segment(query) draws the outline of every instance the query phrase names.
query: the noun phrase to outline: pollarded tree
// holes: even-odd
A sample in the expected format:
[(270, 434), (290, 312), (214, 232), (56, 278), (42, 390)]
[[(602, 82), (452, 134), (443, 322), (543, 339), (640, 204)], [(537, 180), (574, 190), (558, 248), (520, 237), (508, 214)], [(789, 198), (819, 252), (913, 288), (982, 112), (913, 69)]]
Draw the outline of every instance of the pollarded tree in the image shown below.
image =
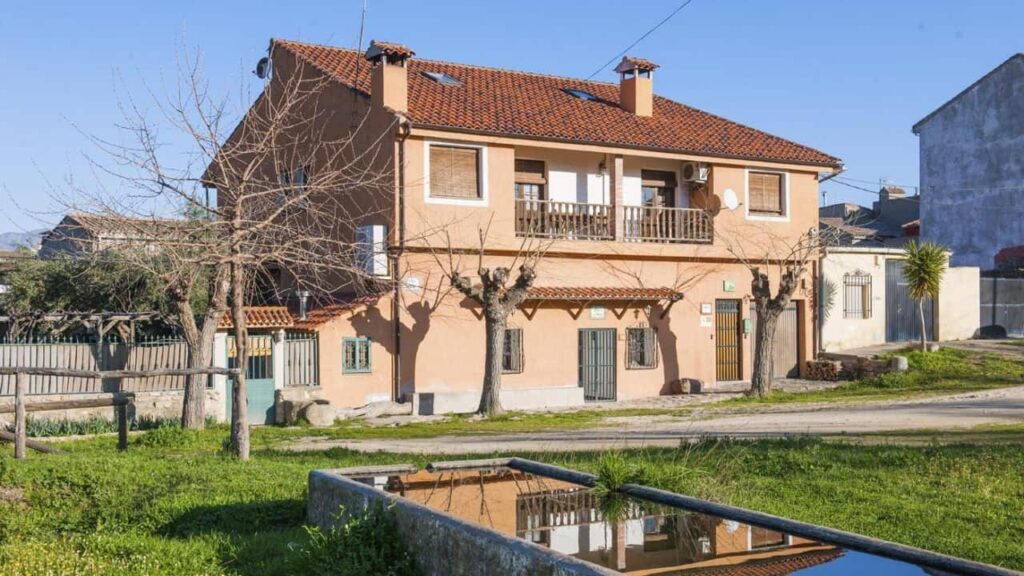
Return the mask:
[(924, 303), (927, 298), (937, 298), (941, 283), (947, 264), (947, 254), (944, 248), (934, 243), (911, 241), (906, 246), (906, 259), (903, 270), (903, 274), (908, 286), (909, 294), (917, 301), (921, 331), (921, 351), (926, 353), (927, 349), (926, 319), (924, 309)]

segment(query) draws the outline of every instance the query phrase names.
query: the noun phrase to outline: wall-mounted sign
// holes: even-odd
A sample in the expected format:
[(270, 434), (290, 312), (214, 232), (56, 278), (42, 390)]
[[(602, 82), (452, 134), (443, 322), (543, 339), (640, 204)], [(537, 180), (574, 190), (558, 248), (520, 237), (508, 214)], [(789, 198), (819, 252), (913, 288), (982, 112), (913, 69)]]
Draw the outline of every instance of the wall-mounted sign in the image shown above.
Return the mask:
[(713, 327), (712, 315), (700, 315), (700, 326), (703, 328), (709, 328)]
[(712, 304), (710, 303), (701, 303), (700, 312), (701, 314), (705, 314), (705, 315), (713, 313), (712, 312)]
[(724, 280), (723, 283), (723, 292), (736, 292), (736, 287), (734, 282), (730, 280)]
[(590, 319), (595, 320), (604, 320), (606, 313), (606, 309), (602, 306), (594, 306), (589, 308), (589, 313)]

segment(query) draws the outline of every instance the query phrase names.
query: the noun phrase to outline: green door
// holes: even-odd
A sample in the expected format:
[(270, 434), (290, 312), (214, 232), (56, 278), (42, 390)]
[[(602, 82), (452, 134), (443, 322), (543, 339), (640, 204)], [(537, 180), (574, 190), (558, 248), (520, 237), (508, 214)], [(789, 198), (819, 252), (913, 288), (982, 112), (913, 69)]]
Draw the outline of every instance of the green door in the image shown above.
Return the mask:
[[(248, 420), (250, 424), (273, 424), (275, 420), (274, 402), (275, 386), (273, 367), (273, 337), (269, 335), (250, 335), (248, 366), (246, 372), (246, 396)], [(227, 342), (228, 350), (228, 368), (237, 368), (237, 359), (233, 337), (229, 337)], [(232, 400), (233, 378), (229, 377), (227, 381), (226, 408), (229, 421), (232, 411)]]

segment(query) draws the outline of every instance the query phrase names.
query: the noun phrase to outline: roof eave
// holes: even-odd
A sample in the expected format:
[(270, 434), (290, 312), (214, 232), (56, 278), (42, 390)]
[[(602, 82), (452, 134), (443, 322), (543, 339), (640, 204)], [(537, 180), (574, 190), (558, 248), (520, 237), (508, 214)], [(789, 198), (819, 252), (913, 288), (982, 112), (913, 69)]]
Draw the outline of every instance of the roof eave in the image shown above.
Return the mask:
[(681, 154), (733, 160), (781, 163), (835, 169), (841, 168), (843, 164), (840, 159), (834, 158), (834, 163), (820, 162), (813, 162), (779, 158), (719, 154), (696, 150), (689, 150), (670, 148), (648, 147), (609, 141), (598, 141), (540, 136), (510, 132), (479, 130), (418, 122), (414, 121), (415, 128), (465, 134), (517, 138), (526, 140), (622, 148), (634, 150), (675, 154)]

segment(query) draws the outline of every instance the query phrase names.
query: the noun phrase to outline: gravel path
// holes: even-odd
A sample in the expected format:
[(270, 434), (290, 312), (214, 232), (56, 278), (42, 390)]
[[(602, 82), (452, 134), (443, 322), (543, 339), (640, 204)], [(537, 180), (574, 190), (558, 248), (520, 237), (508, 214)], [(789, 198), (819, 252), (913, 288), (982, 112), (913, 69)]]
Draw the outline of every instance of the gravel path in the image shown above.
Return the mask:
[(286, 449), (301, 451), (340, 447), (367, 452), (387, 451), (401, 453), (456, 454), (582, 450), (601, 450), (650, 446), (677, 446), (681, 441), (709, 435), (747, 438), (754, 437), (775, 437), (797, 434), (827, 434), (888, 432), (927, 429), (963, 429), (985, 424), (1007, 424), (1024, 422), (1024, 386), (951, 396), (897, 402), (878, 402), (848, 405), (823, 404), (761, 407), (741, 413), (724, 414), (702, 410), (686, 416), (643, 416), (606, 419), (604, 425), (592, 429), (467, 436), (448, 436), (419, 439), (378, 439), (356, 440), (304, 438), (287, 445)]

